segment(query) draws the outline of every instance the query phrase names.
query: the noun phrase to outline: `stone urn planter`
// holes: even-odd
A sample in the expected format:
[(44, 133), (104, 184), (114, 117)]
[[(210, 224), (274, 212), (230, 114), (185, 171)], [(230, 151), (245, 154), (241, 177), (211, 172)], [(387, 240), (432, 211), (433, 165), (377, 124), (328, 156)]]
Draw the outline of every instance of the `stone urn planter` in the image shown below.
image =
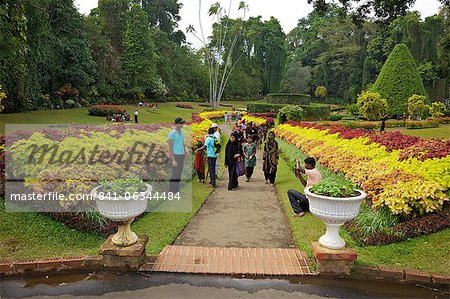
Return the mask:
[(359, 213), (360, 206), (362, 202), (366, 197), (366, 193), (361, 190), (355, 189), (355, 191), (360, 194), (353, 197), (339, 198), (315, 194), (310, 191), (311, 187), (307, 187), (304, 191), (309, 201), (309, 208), (311, 213), (322, 220), (325, 224), (327, 228), (326, 233), (320, 237), (319, 242), (322, 246), (331, 249), (340, 249), (345, 247), (345, 240), (340, 236), (339, 231), (340, 227), (346, 222), (355, 218)]
[(130, 226), (134, 218), (145, 212), (148, 203), (147, 196), (152, 190), (152, 186), (146, 183), (146, 190), (137, 194), (133, 194), (128, 197), (123, 197), (119, 196), (113, 197), (100, 196), (98, 192), (101, 186), (96, 187), (92, 189), (91, 194), (95, 199), (99, 213), (108, 219), (117, 222), (119, 224), (117, 233), (112, 236), (112, 244), (123, 247), (135, 244), (138, 240), (137, 235), (133, 232), (131, 230)]

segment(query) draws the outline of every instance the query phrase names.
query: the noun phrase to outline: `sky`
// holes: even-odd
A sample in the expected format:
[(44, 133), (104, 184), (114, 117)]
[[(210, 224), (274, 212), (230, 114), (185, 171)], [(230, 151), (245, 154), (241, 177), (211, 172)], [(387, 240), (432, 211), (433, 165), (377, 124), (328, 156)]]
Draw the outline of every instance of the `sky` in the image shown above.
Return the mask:
[[(306, 0), (245, 0), (246, 3), (249, 7), (248, 16), (262, 16), (262, 20), (268, 20), (272, 16), (276, 17), (280, 22), (286, 34), (289, 33), (292, 29), (296, 27), (298, 20), (308, 15), (313, 9), (312, 5), (308, 4)], [(183, 6), (180, 12), (181, 20), (178, 28), (184, 31), (189, 25), (193, 25), (197, 32), (199, 32), (199, 17), (198, 19), (199, 0), (180, 0)], [(422, 18), (436, 14), (439, 10), (440, 4), (438, 0), (417, 0), (411, 10), (418, 10), (421, 14)], [(219, 1), (217, 0), (202, 0), (202, 21), (205, 37), (210, 36), (213, 20), (206, 14), (212, 3)], [(97, 0), (75, 0), (75, 4), (81, 13), (88, 14), (92, 8), (97, 6)], [(241, 17), (241, 13), (236, 10), (240, 0), (233, 0), (231, 18)], [(199, 48), (202, 44), (191, 34), (186, 34), (187, 39), (195, 48)], [(219, 0), (222, 6), (228, 8), (229, 4), (229, 0)]]

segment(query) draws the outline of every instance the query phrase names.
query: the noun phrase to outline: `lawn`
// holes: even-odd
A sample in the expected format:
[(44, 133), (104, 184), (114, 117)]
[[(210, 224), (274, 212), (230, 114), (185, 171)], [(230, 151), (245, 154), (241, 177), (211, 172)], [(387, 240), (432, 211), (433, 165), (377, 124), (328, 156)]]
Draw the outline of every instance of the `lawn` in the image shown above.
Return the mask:
[[(2, 222), (0, 229), (0, 260), (17, 260), (56, 257), (64, 257), (82, 255), (96, 255), (100, 246), (106, 239), (100, 235), (72, 229), (61, 223), (42, 214), (34, 213), (10, 213), (5, 211), (4, 200), (0, 198), (0, 218)], [(212, 188), (193, 179), (192, 211), (188, 213), (165, 212), (153, 213), (148, 213), (137, 221), (132, 224), (133, 231), (137, 233), (146, 233), (149, 237), (149, 242), (147, 246), (147, 254), (156, 255), (167, 245), (171, 244), (196, 214), (212, 191)], [(224, 155), (220, 155), (221, 163), (223, 164)], [(221, 176), (225, 170), (222, 166), (220, 172)], [(229, 139), (224, 135), (223, 142)]]
[[(441, 273), (450, 274), (450, 261), (448, 257), (450, 254), (450, 250), (447, 245), (450, 238), (450, 228), (431, 235), (413, 239), (403, 242), (388, 245), (378, 246), (358, 246), (349, 236), (343, 228), (341, 232), (348, 244), (356, 250), (358, 254), (357, 264), (368, 266), (380, 266), (404, 268)], [(310, 247), (310, 242), (318, 240), (321, 235), (325, 233), (326, 227), (319, 219), (308, 213), (303, 217), (299, 218), (293, 216), (293, 212), (286, 194), (288, 189), (302, 190), (304, 188), (293, 173), (294, 161), (296, 158), (302, 161), (306, 156), (295, 147), (283, 141), (279, 140), (279, 145), (283, 152), (282, 157), (289, 157), (288, 163), (281, 158), (278, 170), (276, 186), (280, 199), (289, 221), (297, 244), (300, 249), (307, 252), (311, 258), (312, 254)], [(329, 176), (334, 174), (319, 165), (318, 168), (325, 177)]]
[[(107, 121), (105, 117), (98, 117), (89, 115), (86, 107), (81, 108), (56, 110), (43, 110), (9, 114), (0, 114), (0, 118), (2, 125), (0, 128), (0, 135), (5, 133), (3, 124), (63, 124), (68, 123), (91, 124), (101, 124), (112, 123)], [(131, 116), (137, 108), (139, 112), (139, 123), (172, 123), (176, 117), (180, 117), (190, 121), (192, 113), (200, 112), (208, 107), (199, 106), (199, 103), (191, 103), (194, 109), (188, 109), (175, 107), (176, 103), (172, 102), (168, 103), (158, 103), (158, 108), (154, 110), (147, 107), (139, 107), (131, 105), (122, 105)], [(224, 102), (222, 103), (231, 104), (237, 108), (246, 108), (248, 102)], [(231, 108), (220, 106), (220, 109), (226, 110)]]
[(399, 131), (404, 134), (426, 138), (445, 138), (450, 139), (450, 124), (442, 124), (437, 128), (417, 129), (395, 128), (389, 128), (386, 130), (391, 131)]

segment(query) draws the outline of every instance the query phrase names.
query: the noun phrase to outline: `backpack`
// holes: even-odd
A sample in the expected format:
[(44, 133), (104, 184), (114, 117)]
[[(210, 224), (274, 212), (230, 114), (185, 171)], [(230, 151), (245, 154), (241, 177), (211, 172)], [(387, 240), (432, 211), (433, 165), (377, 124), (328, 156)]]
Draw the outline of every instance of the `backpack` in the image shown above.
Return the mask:
[(221, 145), (217, 138), (215, 137), (213, 137), (214, 141), (215, 153), (216, 154), (220, 153), (221, 149)]

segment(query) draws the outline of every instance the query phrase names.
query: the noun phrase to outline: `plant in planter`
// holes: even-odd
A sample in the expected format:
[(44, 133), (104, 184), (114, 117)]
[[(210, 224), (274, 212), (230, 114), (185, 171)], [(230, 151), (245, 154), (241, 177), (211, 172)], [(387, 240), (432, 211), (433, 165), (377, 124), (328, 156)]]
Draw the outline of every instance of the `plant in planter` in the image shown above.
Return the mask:
[(305, 194), (309, 201), (309, 208), (311, 213), (322, 220), (327, 227), (326, 233), (320, 237), (319, 242), (322, 246), (332, 249), (340, 249), (345, 247), (345, 241), (339, 234), (340, 227), (346, 222), (355, 218), (359, 213), (360, 206), (366, 195), (362, 190), (358, 190), (354, 184), (341, 178), (335, 178), (333, 179), (327, 179), (311, 187), (305, 188)]
[(137, 242), (138, 238), (136, 234), (132, 232), (130, 226), (134, 218), (145, 212), (147, 205), (147, 196), (152, 192), (152, 186), (143, 182), (141, 178), (116, 179), (112, 181), (106, 180), (102, 180), (99, 186), (95, 187), (91, 192), (91, 194), (95, 200), (100, 214), (109, 219), (118, 222), (119, 225), (117, 233), (112, 238), (112, 244), (119, 246), (130, 246)]

